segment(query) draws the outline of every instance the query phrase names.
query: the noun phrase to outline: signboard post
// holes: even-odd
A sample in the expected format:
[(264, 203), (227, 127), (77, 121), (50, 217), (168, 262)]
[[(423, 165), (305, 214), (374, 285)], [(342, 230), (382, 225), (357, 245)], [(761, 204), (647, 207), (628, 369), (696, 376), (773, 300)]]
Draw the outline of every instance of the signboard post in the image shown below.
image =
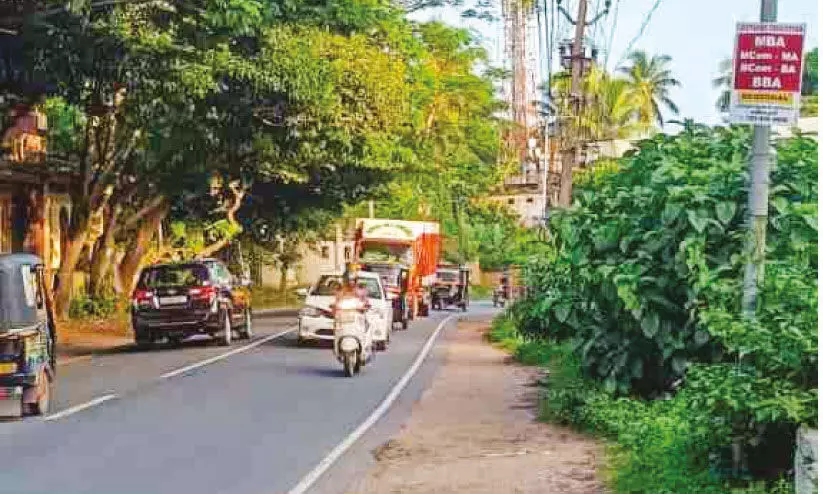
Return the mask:
[(805, 26), (801, 24), (764, 23), (738, 23), (737, 28), (736, 45), (734, 59), (734, 81), (729, 116), (730, 123), (762, 125), (795, 125), (799, 115)]

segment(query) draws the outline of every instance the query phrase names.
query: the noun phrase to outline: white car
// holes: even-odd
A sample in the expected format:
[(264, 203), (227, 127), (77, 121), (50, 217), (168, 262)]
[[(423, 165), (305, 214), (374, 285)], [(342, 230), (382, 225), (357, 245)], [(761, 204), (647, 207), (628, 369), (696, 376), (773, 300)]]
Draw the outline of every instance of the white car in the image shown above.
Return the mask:
[[(298, 319), (298, 341), (302, 343), (309, 340), (327, 340), (332, 341), (334, 337), (334, 326), (333, 313), (331, 307), (339, 289), (343, 283), (343, 275), (322, 275), (316, 283), (307, 291), (304, 306), (299, 312)], [(367, 272), (359, 272), (357, 279), (357, 284), (367, 289), (369, 302), (372, 308), (367, 312), (367, 322), (372, 330), (373, 340), (378, 348), (384, 349), (389, 342), (393, 316), (392, 303), (386, 291), (378, 274)]]

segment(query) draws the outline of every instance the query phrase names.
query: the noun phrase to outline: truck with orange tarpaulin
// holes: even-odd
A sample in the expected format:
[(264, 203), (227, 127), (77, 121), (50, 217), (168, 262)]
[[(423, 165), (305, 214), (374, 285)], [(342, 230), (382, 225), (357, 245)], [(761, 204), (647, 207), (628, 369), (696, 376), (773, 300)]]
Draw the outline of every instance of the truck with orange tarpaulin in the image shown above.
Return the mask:
[(426, 221), (410, 221), (386, 219), (362, 218), (356, 220), (355, 253), (355, 260), (363, 269), (380, 273), (395, 302), (396, 308), (395, 322), (405, 323), (409, 319), (428, 315), (430, 304), (430, 288), (434, 280), (440, 257), (441, 240), (439, 223)]

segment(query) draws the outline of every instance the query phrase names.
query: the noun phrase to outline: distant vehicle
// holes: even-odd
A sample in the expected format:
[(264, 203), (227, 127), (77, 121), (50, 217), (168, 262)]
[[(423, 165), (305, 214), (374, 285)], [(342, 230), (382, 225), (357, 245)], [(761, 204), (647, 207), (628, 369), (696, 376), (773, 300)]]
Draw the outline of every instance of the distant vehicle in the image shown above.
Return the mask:
[(499, 285), (495, 289), (493, 293), (493, 305), (496, 307), (505, 307), (514, 301), (524, 296), (526, 291), (524, 286), (521, 285), (521, 267), (516, 265), (507, 265), (502, 272)]
[(0, 258), (0, 417), (19, 417), (23, 415), (45, 415), (50, 408), (55, 372), (55, 350), (56, 330), (51, 302), (46, 290), (43, 261), (38, 257), (30, 254), (2, 254)]
[(356, 262), (363, 265), (394, 263), (404, 266), (408, 271), (408, 280), (406, 294), (406, 301), (409, 319), (428, 315), (431, 304), (430, 295), (430, 288), (433, 282), (440, 255), (440, 226), (438, 222), (422, 221), (408, 221), (387, 219), (359, 218), (356, 222), (355, 255)]
[(132, 298), (131, 315), (135, 341), (138, 346), (145, 347), (164, 338), (175, 344), (192, 335), (209, 335), (220, 345), (230, 346), (236, 331), (240, 339), (250, 339), (253, 334), (251, 310), (250, 282), (232, 276), (226, 266), (220, 261), (208, 259), (174, 264), (160, 264), (148, 266), (142, 270)]
[(377, 273), (380, 277), (383, 285), (391, 301), (393, 311), (392, 324), (399, 324), (402, 329), (407, 329), (409, 320), (409, 303), (408, 299), (409, 281), (409, 271), (408, 267), (400, 263), (394, 262), (371, 262), (361, 264), (361, 271)]
[(450, 306), (455, 306), (464, 311), (468, 309), (470, 288), (469, 279), (469, 270), (467, 267), (454, 265), (440, 265), (437, 270), (436, 277), (432, 290), (431, 301), (432, 299), (432, 307), (437, 310), (448, 308)]
[[(317, 282), (307, 291), (302, 290), (298, 291), (306, 296), (304, 306), (300, 311), (298, 317), (298, 342), (302, 343), (311, 340), (334, 340), (334, 310), (332, 306), (339, 290), (343, 285), (343, 274), (320, 275)], [(368, 292), (369, 310), (366, 314), (373, 341), (378, 349), (385, 349), (390, 341), (392, 322), (392, 303), (384, 288), (379, 275), (375, 273), (360, 271), (357, 275), (357, 284), (366, 288)]]

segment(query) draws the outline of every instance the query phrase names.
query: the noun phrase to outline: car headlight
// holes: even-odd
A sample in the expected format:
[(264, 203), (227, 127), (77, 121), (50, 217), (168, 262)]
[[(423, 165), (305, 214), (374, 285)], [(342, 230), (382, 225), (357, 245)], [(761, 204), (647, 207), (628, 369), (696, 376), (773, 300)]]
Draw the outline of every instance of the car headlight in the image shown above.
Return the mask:
[(312, 307), (305, 307), (299, 311), (299, 316), (304, 317), (319, 317), (322, 315), (321, 311), (316, 308)]

